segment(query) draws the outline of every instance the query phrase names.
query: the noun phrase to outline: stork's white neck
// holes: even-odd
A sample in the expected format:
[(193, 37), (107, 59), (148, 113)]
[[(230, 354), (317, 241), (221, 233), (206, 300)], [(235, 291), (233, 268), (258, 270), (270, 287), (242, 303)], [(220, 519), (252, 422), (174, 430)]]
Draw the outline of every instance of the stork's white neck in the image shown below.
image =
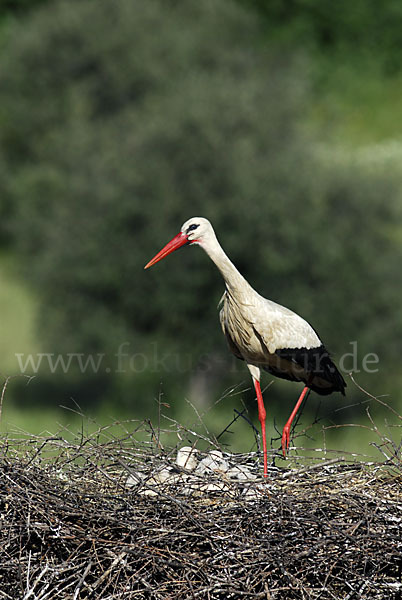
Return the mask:
[(204, 249), (221, 273), (225, 281), (227, 287), (233, 295), (242, 295), (252, 290), (251, 286), (241, 274), (226, 254), (217, 239), (215, 234), (212, 235), (200, 242), (200, 246)]

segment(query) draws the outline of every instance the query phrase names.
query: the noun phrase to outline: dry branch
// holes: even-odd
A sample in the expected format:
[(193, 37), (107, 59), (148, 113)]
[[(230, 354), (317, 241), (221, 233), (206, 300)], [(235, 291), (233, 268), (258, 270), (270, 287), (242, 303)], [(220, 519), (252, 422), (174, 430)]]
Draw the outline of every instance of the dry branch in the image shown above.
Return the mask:
[[(123, 439), (105, 438), (95, 434), (72, 443), (60, 436), (14, 440), (4, 438), (0, 447), (0, 599), (19, 598), (41, 600), (98, 598), (107, 599), (228, 599), (232, 598), (297, 599), (396, 599), (401, 597), (402, 541), (402, 512), (400, 454), (383, 463), (348, 463), (340, 457), (322, 457), (320, 462), (292, 470), (272, 468), (267, 482), (260, 477), (260, 467), (253, 456), (225, 455), (230, 464), (246, 464), (255, 479), (248, 481), (232, 480), (224, 473), (190, 474), (175, 464), (175, 454), (161, 446), (148, 424), (150, 442), (137, 442), (137, 433), (127, 434)], [(161, 472), (170, 472), (170, 477), (162, 481)]]

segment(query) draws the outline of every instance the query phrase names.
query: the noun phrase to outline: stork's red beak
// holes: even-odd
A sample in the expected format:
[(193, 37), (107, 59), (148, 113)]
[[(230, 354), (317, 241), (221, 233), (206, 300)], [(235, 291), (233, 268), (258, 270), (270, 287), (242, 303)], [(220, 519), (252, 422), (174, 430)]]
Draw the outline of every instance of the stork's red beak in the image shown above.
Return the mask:
[(180, 232), (155, 255), (153, 259), (150, 260), (144, 268), (145, 269), (150, 267), (176, 250), (187, 243), (188, 243), (188, 239), (186, 234)]

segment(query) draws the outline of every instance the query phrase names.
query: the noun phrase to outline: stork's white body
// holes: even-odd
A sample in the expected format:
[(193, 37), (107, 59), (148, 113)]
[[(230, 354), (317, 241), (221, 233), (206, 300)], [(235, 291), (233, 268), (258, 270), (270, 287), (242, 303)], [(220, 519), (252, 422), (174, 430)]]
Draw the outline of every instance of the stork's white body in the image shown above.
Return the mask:
[(227, 288), (222, 298), (223, 305), (220, 314), (221, 325), (225, 334), (229, 334), (237, 347), (241, 349), (241, 354), (246, 361), (257, 366), (265, 365), (270, 355), (275, 353), (278, 349), (291, 348), (303, 348), (310, 349), (321, 345), (320, 339), (308, 322), (292, 311), (259, 295), (249, 284), (241, 290), (234, 288), (227, 284)]
[(231, 350), (236, 357), (245, 361), (250, 371), (256, 388), (260, 420), (262, 428), (264, 452), (264, 476), (267, 472), (267, 455), (265, 435), (265, 411), (260, 386), (260, 368), (282, 378), (303, 382), (306, 386), (285, 426), (282, 441), (283, 453), (289, 444), (290, 425), (308, 389), (312, 389), (323, 395), (336, 391), (344, 392), (345, 382), (333, 363), (316, 332), (308, 322), (292, 311), (276, 303), (266, 299), (256, 292), (239, 272), (220, 246), (211, 224), (206, 218), (194, 217), (185, 222), (180, 233), (170, 242), (147, 264), (146, 268), (157, 262), (179, 247), (185, 244), (196, 244), (202, 247), (220, 271), (224, 279), (226, 288), (222, 300), (220, 315), (221, 325)]

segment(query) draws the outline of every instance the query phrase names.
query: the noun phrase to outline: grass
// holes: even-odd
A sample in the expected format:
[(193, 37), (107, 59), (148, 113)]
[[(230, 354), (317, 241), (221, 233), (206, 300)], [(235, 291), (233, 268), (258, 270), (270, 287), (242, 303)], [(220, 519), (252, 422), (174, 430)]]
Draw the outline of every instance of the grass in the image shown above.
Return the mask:
[[(134, 405), (131, 414), (117, 414), (106, 409), (96, 412), (91, 415), (63, 409), (49, 408), (30, 408), (19, 409), (5, 397), (0, 433), (11, 438), (35, 436), (59, 436), (69, 441), (76, 440), (80, 435), (100, 439), (118, 438), (137, 430), (141, 421)], [(256, 417), (239, 418), (234, 409), (226, 411), (213, 407), (205, 414), (200, 415), (188, 404), (175, 419), (168, 413), (159, 417), (156, 406), (149, 420), (152, 428), (162, 445), (172, 447), (176, 446), (192, 445), (197, 438), (197, 449), (208, 450), (211, 438), (225, 450), (230, 453), (246, 453), (256, 450), (259, 438), (259, 423)], [(399, 423), (385, 410), (373, 423), (362, 404), (359, 419), (352, 423), (343, 423), (334, 415), (333, 419), (311, 424), (313, 420), (308, 414), (303, 415), (297, 427), (296, 434), (291, 444), (290, 456), (298, 454), (311, 458), (323, 454), (341, 453), (346, 457), (366, 460), (380, 460), (384, 458), (378, 446), (384, 436), (390, 439), (396, 438), (397, 431), (393, 429)], [(280, 446), (280, 435), (275, 429), (273, 419), (267, 418), (267, 440), (272, 449), (278, 450)], [(280, 465), (284, 465), (281, 456), (278, 452), (276, 462)], [(136, 439), (143, 441), (142, 434), (138, 432)], [(284, 424), (278, 424), (278, 430)], [(165, 433), (159, 434), (161, 428)], [(202, 438), (206, 440), (203, 446)], [(294, 450), (293, 443), (298, 449)]]
[(0, 254), (0, 303), (1, 325), (0, 364), (0, 373), (5, 374), (18, 373), (18, 365), (15, 354), (22, 353), (35, 353), (39, 345), (35, 332), (35, 321), (38, 307), (38, 303), (33, 293), (16, 274), (16, 267), (15, 262), (10, 254)]

